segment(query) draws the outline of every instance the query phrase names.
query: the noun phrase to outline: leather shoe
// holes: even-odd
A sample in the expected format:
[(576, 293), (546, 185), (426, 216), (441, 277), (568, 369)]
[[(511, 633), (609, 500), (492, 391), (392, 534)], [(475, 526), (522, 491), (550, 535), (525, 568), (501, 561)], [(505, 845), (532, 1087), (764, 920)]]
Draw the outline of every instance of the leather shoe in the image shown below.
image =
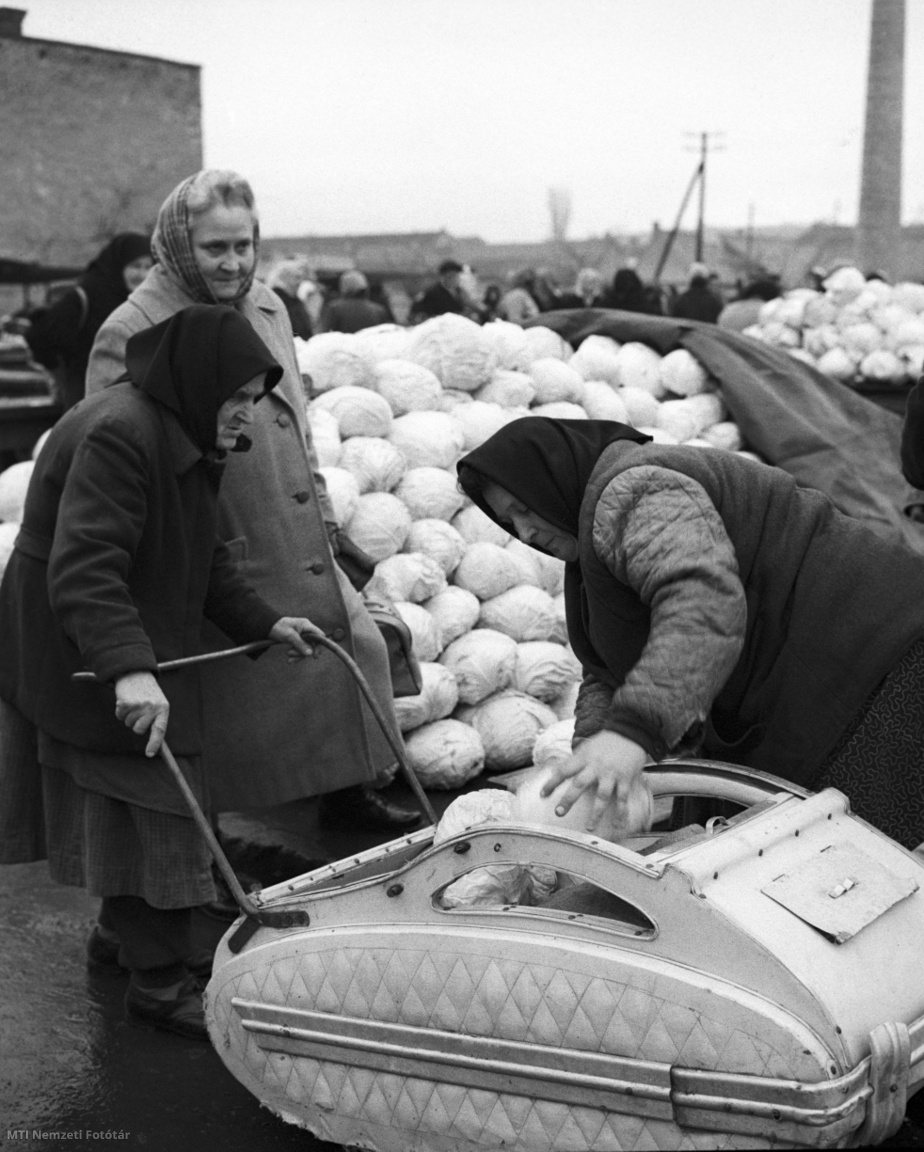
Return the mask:
[(364, 832), (369, 831), (408, 830), (420, 824), (422, 817), (418, 810), (404, 807), (387, 800), (376, 790), (366, 785), (358, 785), (322, 796), (319, 806), (319, 817), (322, 824), (333, 829)]
[(209, 1038), (205, 1022), (203, 1001), (199, 983), (195, 976), (189, 975), (180, 987), (175, 998), (162, 1000), (147, 994), (132, 981), (129, 985), (125, 998), (125, 1011), (127, 1020), (135, 1026), (151, 1028), (172, 1033), (188, 1039), (208, 1042)]

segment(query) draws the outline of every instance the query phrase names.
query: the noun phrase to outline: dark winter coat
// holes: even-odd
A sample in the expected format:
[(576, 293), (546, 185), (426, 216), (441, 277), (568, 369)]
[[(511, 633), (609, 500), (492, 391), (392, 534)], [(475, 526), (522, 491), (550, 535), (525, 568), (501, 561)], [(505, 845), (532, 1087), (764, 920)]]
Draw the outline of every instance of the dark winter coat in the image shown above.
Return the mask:
[[(158, 662), (201, 652), (201, 623), (203, 614), (239, 643), (265, 638), (281, 613), (271, 608), (247, 585), (217, 535), (218, 465), (207, 460), (170, 411), (127, 382), (82, 401), (55, 426), (34, 467), (20, 531), (0, 588), (0, 694), (43, 732), (88, 752), (142, 754), (148, 736), (138, 736), (115, 718), (114, 680), (132, 671), (154, 671)], [(166, 674), (160, 683), (171, 704), (168, 739), (174, 754), (189, 755), (202, 751), (197, 671)], [(88, 667), (105, 686), (73, 683), (71, 673)]]
[(384, 306), (362, 297), (341, 297), (330, 301), (322, 311), (321, 324), (322, 331), (334, 331), (351, 333), (389, 322), (389, 315)]
[(464, 301), (461, 295), (455, 295), (442, 282), (437, 282), (425, 291), (421, 297), (414, 302), (412, 309), (412, 319), (425, 319), (448, 313), (464, 314), (466, 310)]
[(307, 340), (312, 337), (312, 328), (311, 319), (305, 306), (299, 298), (280, 287), (276, 286), (272, 289), (284, 305), (291, 324), (294, 336)]
[(572, 566), (566, 593), (569, 637), (588, 675), (577, 710), (576, 734), (585, 736), (604, 727), (625, 733), (659, 758), (677, 747), (686, 733), (705, 721), (705, 754), (745, 764), (810, 786), (816, 771), (880, 681), (924, 631), (924, 560), (838, 512), (822, 493), (798, 487), (784, 472), (724, 452), (623, 442), (604, 451), (588, 485), (580, 513), (580, 579)]
[[(219, 506), (219, 532), (241, 565), (245, 578), (285, 615), (307, 616), (356, 659), (387, 717), (395, 717), (386, 645), (364, 604), (332, 557), (325, 521), (336, 521), (311, 440), (291, 329), (284, 307), (274, 292), (257, 281), (237, 307), (285, 370), (282, 379), (256, 407), (252, 450), (235, 459), (223, 478)], [(282, 649), (271, 650), (255, 662), (241, 656), (216, 662), (202, 679), (207, 740), (205, 753), (212, 800), (217, 811), (268, 807), (371, 780), (395, 763), (393, 753), (365, 705), (350, 671), (329, 651), (290, 666)], [(144, 282), (102, 327), (90, 358), (86, 388), (90, 394), (112, 384), (124, 370), (126, 340), (194, 302), (157, 264)], [(212, 628), (212, 647), (229, 647), (227, 639)]]
[(91, 349), (97, 333), (105, 320), (129, 296), (123, 273), (126, 266), (142, 256), (151, 256), (148, 236), (130, 232), (117, 234), (88, 265), (77, 286), (67, 290), (53, 303), (34, 312), (26, 339), (36, 360), (55, 373), (61, 403), (65, 411), (79, 401), (85, 393), (85, 377)]
[(724, 307), (723, 301), (710, 289), (705, 281), (695, 277), (689, 288), (678, 297), (673, 307), (673, 317), (711, 323), (716, 323)]

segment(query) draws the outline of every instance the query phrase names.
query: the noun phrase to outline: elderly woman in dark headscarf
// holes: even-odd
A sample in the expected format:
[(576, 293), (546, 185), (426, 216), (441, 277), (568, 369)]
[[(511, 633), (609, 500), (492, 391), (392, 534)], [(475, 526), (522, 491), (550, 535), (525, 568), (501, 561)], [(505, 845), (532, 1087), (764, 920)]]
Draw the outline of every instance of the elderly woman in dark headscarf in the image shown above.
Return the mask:
[(60, 389), (60, 401), (66, 411), (84, 396), (86, 371), (91, 349), (101, 325), (144, 279), (152, 265), (150, 241), (147, 236), (133, 232), (124, 232), (115, 236), (90, 263), (75, 287), (67, 290), (50, 306), (36, 310), (31, 317), (26, 339), (36, 360), (56, 373)]
[[(0, 860), (7, 863), (47, 858), (54, 881), (86, 887), (103, 901), (101, 920), (91, 942), (91, 956), (110, 951), (132, 974), (125, 1005), (130, 1020), (206, 1039), (198, 986), (190, 971), (190, 908), (215, 897), (207, 850), (166, 767), (155, 756), (166, 734), (193, 790), (207, 804), (208, 785), (201, 763), (200, 690), (195, 668), (156, 677), (158, 663), (199, 652), (203, 615), (239, 644), (269, 636), (311, 654), (299, 633), (317, 631), (307, 618), (285, 617), (249, 588), (217, 534), (218, 487), (225, 453), (246, 450), (254, 406), (278, 380), (282, 370), (247, 322), (230, 307), (193, 306), (128, 341), (127, 380), (85, 401), (58, 421), (36, 462), (15, 547), (0, 588)], [(70, 677), (87, 666), (105, 686), (88, 688)]]
[(567, 561), (565, 593), (569, 639), (585, 673), (576, 708), (575, 747), (571, 762), (552, 770), (545, 794), (570, 777), (564, 811), (586, 790), (596, 791), (595, 821), (614, 794), (621, 800), (647, 762), (693, 751), (767, 771), (811, 788), (837, 786), (849, 796), (856, 812), (909, 848), (924, 840), (924, 610), (921, 606), (924, 560), (837, 511), (825, 494), (798, 486), (787, 473), (725, 451), (660, 445), (625, 424), (530, 417), (514, 421), (458, 462), (460, 485), (482, 510), (525, 543)]
[[(254, 415), (261, 435), (223, 483), (219, 508), (220, 529), (257, 591), (291, 614), (307, 614), (357, 661), (399, 739), (386, 645), (364, 604), (337, 561), (337, 555), (364, 561), (338, 526), (313, 447), (290, 322), (281, 299), (254, 278), (259, 242), (258, 218), (252, 188), (238, 173), (206, 169), (183, 180), (164, 201), (152, 239), (157, 262), (149, 277), (101, 328), (91, 356), (87, 385), (89, 394), (113, 383), (124, 371), (127, 339), (195, 302), (229, 304), (254, 328), (284, 372)], [(216, 811), (268, 808), (321, 793), (324, 823), (361, 830), (408, 827), (419, 822), (419, 813), (385, 801), (373, 785), (395, 768), (391, 747), (366, 709), (350, 672), (328, 652), (291, 670), (272, 652), (255, 664), (242, 656), (216, 664), (203, 686), (207, 750)], [(216, 632), (209, 639), (214, 646), (227, 646)]]

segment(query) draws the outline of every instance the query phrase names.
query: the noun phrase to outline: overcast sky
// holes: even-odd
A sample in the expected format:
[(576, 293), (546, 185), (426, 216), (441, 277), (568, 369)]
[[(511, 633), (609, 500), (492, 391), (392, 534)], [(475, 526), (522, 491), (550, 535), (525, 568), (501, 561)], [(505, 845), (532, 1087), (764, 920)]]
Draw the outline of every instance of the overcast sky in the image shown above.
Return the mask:
[[(745, 228), (752, 213), (755, 226), (823, 220), (854, 223), (858, 202), (871, 0), (15, 0), (27, 13), (23, 34), (148, 54), (201, 65), (205, 165), (236, 168), (254, 184), (264, 234), (447, 230), (492, 241), (540, 241), (550, 233), (548, 189), (567, 188), (572, 201), (569, 237), (644, 231), (654, 222), (671, 227), (697, 160), (698, 134), (706, 130), (721, 147), (708, 157), (706, 224)], [(924, 0), (909, 0), (906, 32), (903, 214), (906, 221), (924, 221)], [(693, 202), (684, 223), (696, 222)]]

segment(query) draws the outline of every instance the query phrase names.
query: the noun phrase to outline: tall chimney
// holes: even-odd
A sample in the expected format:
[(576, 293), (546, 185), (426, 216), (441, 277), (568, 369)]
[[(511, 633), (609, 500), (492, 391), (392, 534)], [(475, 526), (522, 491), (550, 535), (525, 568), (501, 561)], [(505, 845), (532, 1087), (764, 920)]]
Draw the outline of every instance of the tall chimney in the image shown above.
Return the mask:
[(872, 0), (866, 108), (859, 214), (856, 238), (856, 263), (862, 271), (882, 270), (892, 278), (900, 273), (903, 93), (905, 20), (905, 0)]
[(22, 22), (27, 13), (23, 10), (6, 7), (0, 7), (0, 37), (13, 38), (22, 38)]

